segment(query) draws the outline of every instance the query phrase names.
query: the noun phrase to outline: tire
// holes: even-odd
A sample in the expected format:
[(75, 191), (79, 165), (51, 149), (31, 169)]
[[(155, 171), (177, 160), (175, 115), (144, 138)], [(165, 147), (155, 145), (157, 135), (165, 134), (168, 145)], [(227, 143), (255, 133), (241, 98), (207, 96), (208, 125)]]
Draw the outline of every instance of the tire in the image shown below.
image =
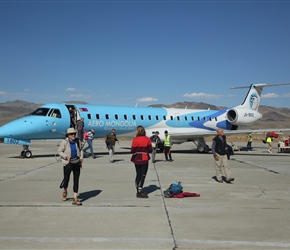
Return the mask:
[(31, 158), (32, 156), (32, 152), (28, 150), (29, 151), (25, 151), (25, 157), (27, 158)]

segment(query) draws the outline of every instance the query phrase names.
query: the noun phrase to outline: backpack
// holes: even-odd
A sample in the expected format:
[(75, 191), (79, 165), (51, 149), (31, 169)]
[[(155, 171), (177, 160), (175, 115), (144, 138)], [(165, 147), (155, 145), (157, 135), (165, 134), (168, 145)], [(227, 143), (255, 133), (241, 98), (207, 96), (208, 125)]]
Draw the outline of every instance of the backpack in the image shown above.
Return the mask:
[(164, 193), (164, 197), (168, 198), (172, 198), (174, 194), (178, 194), (183, 192), (183, 187), (180, 181), (179, 182), (175, 182), (170, 185), (168, 189), (167, 189), (162, 193)]
[(85, 132), (83, 138), (85, 139), (83, 140), (88, 140), (88, 132)]

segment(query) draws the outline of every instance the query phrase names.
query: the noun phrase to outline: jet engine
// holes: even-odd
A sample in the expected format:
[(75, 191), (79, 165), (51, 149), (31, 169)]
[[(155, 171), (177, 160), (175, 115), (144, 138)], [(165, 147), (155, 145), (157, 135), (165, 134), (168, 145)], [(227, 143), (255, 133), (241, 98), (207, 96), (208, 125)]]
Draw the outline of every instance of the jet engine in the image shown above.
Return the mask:
[(228, 121), (229, 122), (234, 125), (245, 125), (251, 123), (253, 123), (262, 118), (262, 114), (258, 112), (251, 109), (229, 109), (226, 114), (226, 118)]

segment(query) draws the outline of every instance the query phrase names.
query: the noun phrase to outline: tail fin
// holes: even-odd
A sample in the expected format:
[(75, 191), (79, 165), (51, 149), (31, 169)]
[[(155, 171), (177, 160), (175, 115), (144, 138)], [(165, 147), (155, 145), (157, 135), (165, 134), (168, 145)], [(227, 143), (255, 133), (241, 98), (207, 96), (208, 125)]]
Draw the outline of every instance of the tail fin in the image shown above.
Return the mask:
[(250, 89), (249, 90), (246, 97), (245, 98), (244, 102), (240, 105), (239, 104), (239, 108), (246, 109), (258, 110), (260, 102), (262, 92), (264, 87), (276, 86), (289, 85), (290, 85), (290, 83), (276, 84), (264, 84), (260, 83), (262, 84), (253, 84), (249, 87), (249, 86), (236, 87), (232, 87), (231, 89), (248, 88)]

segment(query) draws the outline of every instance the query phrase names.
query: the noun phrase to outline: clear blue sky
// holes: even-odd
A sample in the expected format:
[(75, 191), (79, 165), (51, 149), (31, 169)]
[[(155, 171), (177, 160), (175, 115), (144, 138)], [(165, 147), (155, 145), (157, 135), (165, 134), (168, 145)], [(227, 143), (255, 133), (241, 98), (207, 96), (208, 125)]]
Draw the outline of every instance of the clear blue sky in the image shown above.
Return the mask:
[[(0, 1), (0, 102), (12, 101), (16, 99), (38, 103), (46, 103), (79, 100), (94, 104), (114, 105), (145, 106), (153, 104), (169, 104), (186, 101), (204, 102), (222, 106), (233, 106), (241, 103), (247, 93), (247, 89), (231, 90), (230, 86), (242, 86), (254, 83), (290, 83), (290, 1), (149, 1), (64, 1), (26, 1)], [(278, 107), (289, 107), (290, 99), (290, 86), (265, 88), (261, 104)]]

